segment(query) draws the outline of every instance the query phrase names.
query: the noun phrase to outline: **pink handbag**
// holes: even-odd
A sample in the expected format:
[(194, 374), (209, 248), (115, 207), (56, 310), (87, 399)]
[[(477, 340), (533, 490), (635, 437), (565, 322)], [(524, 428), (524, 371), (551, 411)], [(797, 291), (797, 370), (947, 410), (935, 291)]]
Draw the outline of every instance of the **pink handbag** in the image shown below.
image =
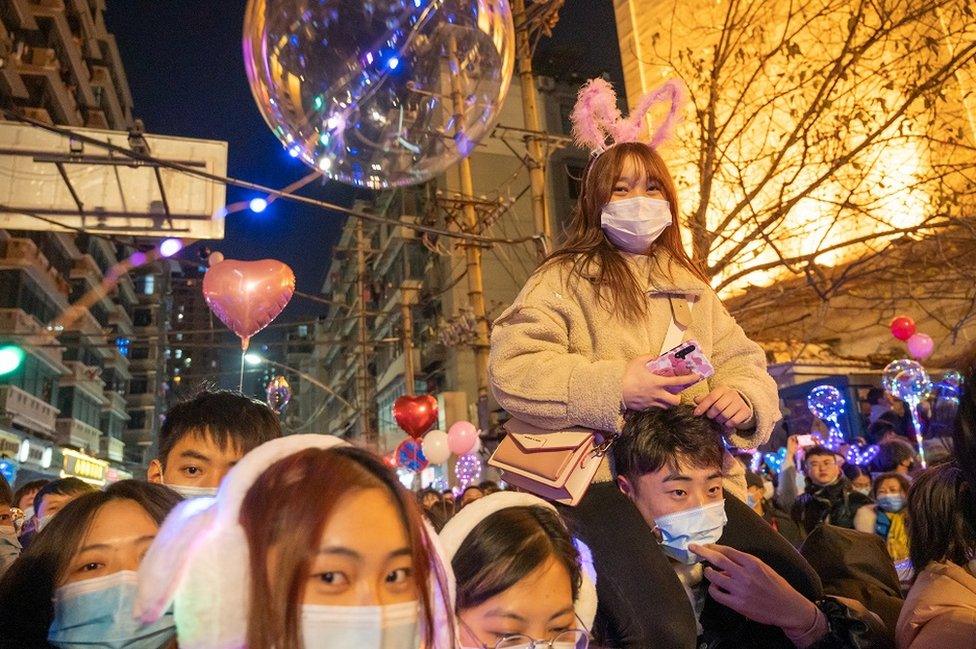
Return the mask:
[(487, 463), (500, 470), (504, 481), (514, 486), (548, 500), (571, 506), (577, 505), (586, 493), (603, 457), (613, 441), (614, 436), (601, 443), (592, 430), (581, 428), (571, 428), (555, 431), (542, 429), (516, 419), (510, 419), (505, 425), (507, 433)]

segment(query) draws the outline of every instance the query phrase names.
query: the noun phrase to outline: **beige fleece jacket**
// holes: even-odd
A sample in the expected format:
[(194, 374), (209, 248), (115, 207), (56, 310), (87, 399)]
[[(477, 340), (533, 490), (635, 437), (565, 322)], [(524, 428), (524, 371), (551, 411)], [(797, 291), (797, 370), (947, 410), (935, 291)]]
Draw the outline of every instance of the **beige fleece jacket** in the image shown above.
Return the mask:
[[(494, 323), (491, 339), (489, 378), (495, 399), (509, 414), (541, 428), (556, 430), (574, 425), (619, 433), (623, 425), (622, 380), (627, 362), (640, 355), (659, 353), (673, 317), (688, 327), (684, 337), (696, 339), (716, 370), (714, 376), (682, 392), (682, 401), (690, 403), (720, 384), (739, 390), (753, 410), (756, 428), (731, 435), (733, 445), (750, 449), (766, 441), (780, 416), (776, 384), (766, 371), (765, 355), (759, 345), (749, 340), (710, 287), (662, 253), (651, 256), (623, 254), (647, 294), (648, 308), (641, 322), (629, 321), (598, 303), (594, 282), (596, 268), (586, 268), (583, 279), (569, 281), (569, 263), (545, 266), (534, 273), (514, 302)], [(690, 314), (680, 306), (692, 303)]]

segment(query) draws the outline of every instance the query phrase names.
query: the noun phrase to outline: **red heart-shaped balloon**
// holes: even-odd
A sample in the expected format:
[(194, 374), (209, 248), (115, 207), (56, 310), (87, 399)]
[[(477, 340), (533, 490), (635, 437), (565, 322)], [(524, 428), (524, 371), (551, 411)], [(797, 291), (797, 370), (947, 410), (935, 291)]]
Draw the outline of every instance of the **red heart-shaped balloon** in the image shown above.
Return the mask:
[(295, 277), (291, 268), (278, 260), (267, 259), (256, 261), (224, 260), (210, 267), (205, 274), (203, 281), (203, 293), (209, 307), (225, 325), (241, 338), (243, 350), (247, 350), (249, 338), (273, 321), (289, 302), (295, 290)]
[(396, 399), (393, 405), (393, 414), (396, 421), (401, 428), (414, 439), (418, 439), (438, 421), (438, 407), (437, 400), (433, 395), (405, 396)]

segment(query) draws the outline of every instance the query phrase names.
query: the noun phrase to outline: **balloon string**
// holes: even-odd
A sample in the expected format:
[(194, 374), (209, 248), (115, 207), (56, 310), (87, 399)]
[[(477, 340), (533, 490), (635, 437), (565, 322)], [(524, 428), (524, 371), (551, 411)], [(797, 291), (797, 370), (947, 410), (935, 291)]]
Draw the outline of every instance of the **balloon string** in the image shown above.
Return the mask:
[(920, 464), (923, 469), (927, 468), (923, 442), (921, 418), (919, 413), (920, 403), (919, 399), (912, 399), (908, 404), (911, 414), (912, 421), (915, 432), (916, 441), (919, 454)]
[(246, 352), (242, 350), (241, 354), (240, 369), (239, 392), (243, 392), (243, 384), (244, 374), (245, 358)]

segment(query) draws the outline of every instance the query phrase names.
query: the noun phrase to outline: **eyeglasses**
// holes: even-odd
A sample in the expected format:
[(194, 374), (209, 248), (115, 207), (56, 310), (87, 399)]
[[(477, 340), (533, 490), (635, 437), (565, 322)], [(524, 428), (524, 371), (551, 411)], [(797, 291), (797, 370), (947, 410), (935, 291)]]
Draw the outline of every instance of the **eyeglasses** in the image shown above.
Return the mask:
[[(516, 634), (504, 637), (490, 647), (482, 642), (481, 649), (587, 649), (589, 645), (589, 633), (582, 629), (569, 629), (556, 634), (551, 640), (537, 640), (523, 634)], [(477, 637), (467, 624), (460, 620), (461, 624), (473, 638)]]
[(537, 640), (525, 635), (519, 634), (505, 637), (499, 640), (491, 649), (586, 649), (589, 645), (589, 636), (587, 632), (581, 629), (571, 629), (558, 634), (550, 640)]

